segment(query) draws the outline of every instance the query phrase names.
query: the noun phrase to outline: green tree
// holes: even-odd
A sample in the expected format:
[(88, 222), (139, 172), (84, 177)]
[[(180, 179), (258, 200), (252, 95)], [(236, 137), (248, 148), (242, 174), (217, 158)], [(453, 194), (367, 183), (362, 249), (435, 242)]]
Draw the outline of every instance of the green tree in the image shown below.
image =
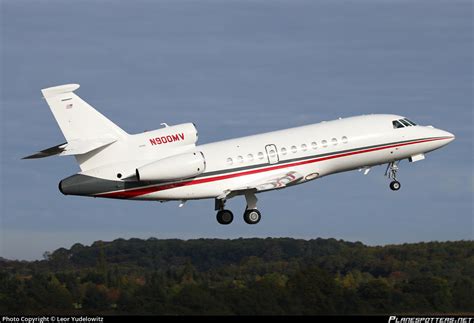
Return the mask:
[(463, 311), (472, 313), (474, 310), (474, 284), (473, 280), (467, 277), (461, 277), (456, 280), (453, 287), (452, 292), (454, 309), (458, 311)]
[(205, 288), (203, 286), (191, 285), (185, 285), (178, 294), (173, 299), (171, 310), (176, 314), (213, 315), (229, 314), (229, 309), (215, 297)]
[(426, 309), (427, 310), (431, 309), (436, 311), (445, 312), (449, 311), (452, 307), (452, 297), (448, 283), (445, 279), (439, 277), (429, 276), (418, 276), (409, 281), (404, 287), (404, 292), (412, 294), (420, 299), (419, 301), (423, 302), (423, 297), (429, 305)]
[(336, 308), (337, 300), (340, 295), (340, 291), (335, 282), (335, 278), (327, 272), (321, 269), (314, 267), (301, 271), (297, 273), (289, 279), (288, 284), (293, 301), (292, 311), (296, 314), (327, 314), (336, 313)]
[(370, 308), (370, 312), (381, 313), (385, 313), (389, 312), (389, 309), (393, 307), (391, 296), (391, 289), (389, 285), (385, 279), (378, 278), (370, 281), (361, 285), (358, 290), (359, 297), (369, 304)]
[(107, 309), (111, 306), (110, 305), (105, 291), (90, 283), (87, 287), (84, 298), (82, 302), (82, 305), (84, 309), (102, 310)]

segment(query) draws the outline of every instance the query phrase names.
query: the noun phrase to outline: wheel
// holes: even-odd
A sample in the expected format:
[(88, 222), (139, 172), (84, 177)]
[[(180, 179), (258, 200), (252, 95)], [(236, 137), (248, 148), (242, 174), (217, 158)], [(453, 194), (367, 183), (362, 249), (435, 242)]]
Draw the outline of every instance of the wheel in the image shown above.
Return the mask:
[(399, 190), (401, 186), (400, 182), (396, 181), (392, 181), (390, 184), (390, 186), (391, 190), (395, 191)]
[(216, 216), (218, 223), (223, 224), (221, 225), (226, 225), (230, 224), (233, 220), (233, 213), (229, 210), (222, 210), (218, 212)]
[(261, 219), (261, 213), (256, 209), (249, 209), (244, 212), (244, 221), (248, 224), (257, 224)]

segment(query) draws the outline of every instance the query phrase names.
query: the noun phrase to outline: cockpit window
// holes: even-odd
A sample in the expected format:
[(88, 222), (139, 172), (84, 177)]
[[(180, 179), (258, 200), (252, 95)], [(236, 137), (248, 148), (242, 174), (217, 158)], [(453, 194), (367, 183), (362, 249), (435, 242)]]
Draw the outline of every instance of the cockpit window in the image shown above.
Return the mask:
[(403, 128), (404, 127), (403, 124), (402, 125), (399, 121), (395, 120), (393, 122), (392, 120), (393, 128), (395, 129), (399, 128)]
[(406, 118), (403, 119), (395, 120), (392, 121), (393, 127), (394, 129), (406, 127), (416, 126), (416, 124), (408, 119)]
[(398, 120), (404, 125), (407, 127), (411, 126), (412, 125), (403, 119)]
[(416, 126), (417, 124), (410, 120), (406, 118), (402, 119), (404, 120), (413, 126)]

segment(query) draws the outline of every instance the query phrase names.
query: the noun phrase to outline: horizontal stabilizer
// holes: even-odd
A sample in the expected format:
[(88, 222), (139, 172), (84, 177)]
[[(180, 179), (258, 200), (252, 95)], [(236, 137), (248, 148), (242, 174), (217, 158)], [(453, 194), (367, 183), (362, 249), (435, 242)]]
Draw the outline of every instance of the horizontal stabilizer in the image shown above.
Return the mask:
[(78, 139), (68, 142), (52, 147), (42, 150), (35, 154), (22, 158), (23, 159), (31, 159), (49, 157), (49, 156), (58, 155), (64, 156), (69, 155), (81, 155), (110, 144), (118, 140), (117, 139), (111, 138), (97, 138), (99, 139), (83, 140)]
[(42, 91), (44, 98), (49, 98), (62, 94), (72, 92), (78, 89), (81, 86), (78, 84), (65, 84), (67, 85), (63, 85), (47, 88), (42, 90)]
[(67, 145), (67, 141), (66, 143), (63, 143), (40, 151), (32, 155), (21, 158), (24, 159), (31, 159), (42, 158), (50, 156), (57, 155), (64, 151), (64, 147)]

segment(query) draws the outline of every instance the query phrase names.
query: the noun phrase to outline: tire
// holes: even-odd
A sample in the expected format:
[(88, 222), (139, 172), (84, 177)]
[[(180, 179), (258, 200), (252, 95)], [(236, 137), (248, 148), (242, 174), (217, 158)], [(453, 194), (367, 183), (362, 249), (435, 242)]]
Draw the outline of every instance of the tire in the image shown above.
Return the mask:
[(260, 222), (261, 218), (261, 213), (256, 209), (249, 209), (244, 212), (244, 221), (248, 224), (256, 224)]
[(396, 181), (392, 181), (390, 184), (390, 189), (394, 191), (398, 191), (401, 187), (401, 186), (400, 182)]
[(223, 225), (227, 225), (233, 222), (233, 213), (229, 210), (222, 210), (217, 213), (216, 218), (218, 223)]

